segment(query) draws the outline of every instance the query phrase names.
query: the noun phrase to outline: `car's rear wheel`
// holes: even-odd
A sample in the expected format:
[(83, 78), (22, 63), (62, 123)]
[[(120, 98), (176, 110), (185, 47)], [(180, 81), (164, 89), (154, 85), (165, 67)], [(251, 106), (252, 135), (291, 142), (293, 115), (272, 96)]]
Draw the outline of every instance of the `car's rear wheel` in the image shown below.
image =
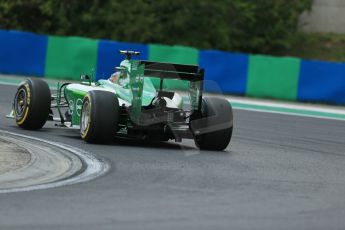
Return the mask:
[(225, 149), (229, 144), (232, 136), (233, 128), (233, 117), (232, 108), (230, 104), (227, 100), (219, 98), (204, 98), (202, 102), (202, 106), (201, 111), (202, 113), (201, 118), (205, 118), (216, 115), (215, 113), (220, 112), (222, 113), (222, 117), (226, 117), (225, 118), (224, 124), (231, 124), (231, 126), (226, 128), (211, 132), (198, 135), (195, 135), (194, 139), (196, 146), (202, 150), (213, 150), (220, 151)]
[(116, 133), (118, 128), (119, 108), (119, 104), (117, 96), (113, 93), (104, 91), (91, 91), (84, 97), (83, 103), (80, 121), (80, 133), (83, 140), (90, 143), (107, 143), (111, 141), (114, 137)]
[(48, 118), (50, 110), (51, 102), (51, 95), (50, 90), (48, 84), (44, 81), (40, 79), (29, 78), (22, 82), (19, 86), (14, 99), (13, 110), (17, 125), (22, 128), (32, 130), (36, 130), (42, 128), (46, 122)]

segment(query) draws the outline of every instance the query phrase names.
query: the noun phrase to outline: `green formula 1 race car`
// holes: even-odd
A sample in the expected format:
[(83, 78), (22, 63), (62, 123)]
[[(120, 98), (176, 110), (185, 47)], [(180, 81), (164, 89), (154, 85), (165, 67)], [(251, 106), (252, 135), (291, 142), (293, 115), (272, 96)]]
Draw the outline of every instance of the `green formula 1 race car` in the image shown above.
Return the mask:
[[(226, 99), (203, 97), (204, 71), (197, 66), (134, 60), (130, 59), (134, 55), (140, 55), (136, 51), (119, 51), (126, 57), (117, 68), (117, 72), (108, 80), (92, 81), (92, 76), (82, 75), (80, 83), (68, 83), (58, 84), (56, 93), (52, 94), (46, 82), (40, 79), (30, 78), (20, 84), (14, 99), (12, 115), (19, 127), (31, 130), (41, 129), (47, 121), (56, 121), (58, 126), (80, 129), (80, 138), (91, 143), (106, 143), (118, 136), (133, 138), (139, 138), (144, 140), (165, 141), (172, 139), (179, 142), (184, 138), (194, 139), (196, 144), (200, 149), (217, 150), (224, 150), (228, 145), (231, 139), (233, 127), (233, 120), (232, 107)], [(166, 90), (166, 80), (180, 83), (186, 87), (178, 90)]]

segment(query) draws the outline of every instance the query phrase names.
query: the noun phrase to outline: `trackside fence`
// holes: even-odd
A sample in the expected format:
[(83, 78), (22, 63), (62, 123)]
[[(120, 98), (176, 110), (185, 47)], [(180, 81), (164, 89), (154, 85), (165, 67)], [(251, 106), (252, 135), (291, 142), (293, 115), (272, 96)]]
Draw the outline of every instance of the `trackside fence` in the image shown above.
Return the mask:
[[(122, 57), (117, 54), (117, 50), (135, 50), (141, 52), (140, 59), (147, 59), (151, 61), (169, 62), (199, 65), (205, 69), (205, 79), (215, 84), (205, 84), (205, 90), (210, 92), (215, 91), (213, 85), (217, 85), (217, 90), (227, 94), (239, 95), (262, 98), (284, 99), (293, 101), (316, 102), (345, 105), (345, 63), (338, 63), (307, 60), (289, 57), (275, 57), (263, 55), (253, 55), (212, 50), (198, 50), (194, 48), (182, 46), (170, 46), (154, 44), (140, 44), (120, 42), (108, 40), (101, 40), (79, 37), (69, 37), (51, 36), (11, 30), (0, 30), (0, 73), (14, 75), (25, 75), (56, 79), (69, 80), (79, 79), (80, 74), (94, 72), (97, 79), (107, 78), (115, 71), (114, 67), (121, 61)], [(185, 88), (185, 84), (178, 81), (171, 80), (164, 83), (167, 88)]]

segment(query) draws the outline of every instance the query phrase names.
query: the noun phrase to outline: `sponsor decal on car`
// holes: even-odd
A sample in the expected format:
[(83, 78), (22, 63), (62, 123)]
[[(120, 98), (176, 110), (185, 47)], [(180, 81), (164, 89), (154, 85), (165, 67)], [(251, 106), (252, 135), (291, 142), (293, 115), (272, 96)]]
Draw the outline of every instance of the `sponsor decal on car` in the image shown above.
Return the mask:
[(79, 98), (79, 100), (78, 98), (75, 106), (77, 115), (80, 116), (81, 115), (81, 111), (83, 103), (83, 100)]
[(79, 99), (76, 100), (76, 103), (74, 98), (74, 100), (70, 100), (69, 103), (69, 112), (72, 116), (74, 113), (74, 111), (76, 111), (76, 115), (79, 116), (81, 115), (82, 106), (83, 104), (83, 100), (79, 98)]
[(71, 100), (68, 102), (69, 106), (69, 112), (72, 116), (73, 115), (74, 109), (74, 100)]

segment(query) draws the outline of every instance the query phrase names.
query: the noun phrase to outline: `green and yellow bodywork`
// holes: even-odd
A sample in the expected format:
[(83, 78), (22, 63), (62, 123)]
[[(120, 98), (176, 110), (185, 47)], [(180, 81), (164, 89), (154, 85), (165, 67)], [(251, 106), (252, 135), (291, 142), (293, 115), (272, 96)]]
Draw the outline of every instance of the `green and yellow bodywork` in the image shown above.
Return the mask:
[[(120, 67), (118, 68), (121, 73), (129, 78), (128, 84), (122, 85), (114, 83), (109, 80), (99, 80), (95, 82), (89, 81), (90, 82), (73, 83), (66, 85), (63, 90), (65, 99), (68, 104), (69, 110), (71, 117), (71, 124), (77, 127), (80, 123), (80, 117), (84, 98), (88, 92), (95, 90), (99, 90), (112, 92), (117, 95), (120, 106), (131, 107), (130, 116), (133, 122), (137, 123), (140, 118), (142, 108), (150, 105), (152, 101), (157, 95), (162, 88), (156, 89), (151, 81), (152, 77), (159, 78), (162, 82), (164, 78), (164, 71), (159, 71), (160, 75), (155, 77), (155, 72), (151, 72), (152, 76), (145, 76), (145, 71), (147, 71), (147, 63), (143, 61), (126, 59), (120, 63)], [(192, 83), (190, 88), (187, 93), (188, 93), (190, 101), (192, 108), (197, 109), (199, 102), (199, 97), (201, 85), (200, 80)], [(183, 100), (176, 105), (176, 107), (181, 108), (183, 107)], [(171, 75), (174, 71), (167, 70), (166, 74)], [(176, 72), (176, 79), (178, 79), (178, 72)]]

